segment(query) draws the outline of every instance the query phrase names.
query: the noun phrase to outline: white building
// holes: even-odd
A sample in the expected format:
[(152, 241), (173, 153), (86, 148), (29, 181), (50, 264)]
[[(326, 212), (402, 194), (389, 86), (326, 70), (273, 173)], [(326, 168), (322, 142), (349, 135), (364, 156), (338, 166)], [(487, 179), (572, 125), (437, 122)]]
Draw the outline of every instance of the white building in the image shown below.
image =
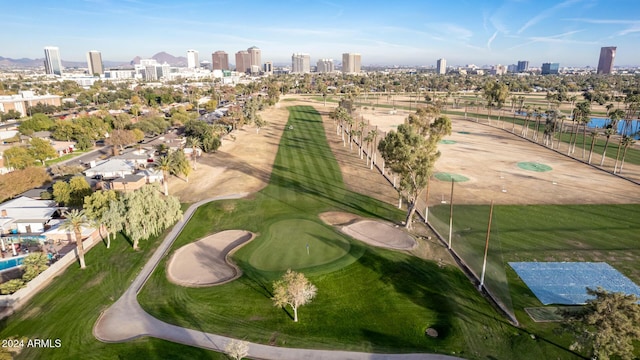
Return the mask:
[(317, 62), (317, 72), (320, 73), (331, 73), (335, 71), (334, 63), (333, 59), (319, 59)]
[(28, 234), (37, 234), (45, 231), (45, 225), (52, 219), (53, 215), (58, 209), (53, 201), (45, 200), (37, 200), (22, 196), (18, 198), (8, 201), (0, 205), (0, 232), (3, 234), (7, 233)]
[(342, 73), (361, 73), (361, 55), (358, 53), (343, 53), (342, 56)]
[(442, 58), (437, 60), (437, 74), (441, 74), (442, 75), (446, 74), (446, 70), (447, 66), (446, 63), (446, 59)]
[(199, 65), (199, 61), (198, 56), (199, 58), (199, 52), (195, 50), (188, 50), (187, 53), (187, 67), (191, 69), (196, 69)]
[(291, 73), (300, 73), (302, 74), (306, 73), (310, 73), (310, 55), (305, 53), (294, 53), (292, 56), (292, 68)]
[(58, 47), (50, 46), (44, 47), (45, 58), (44, 62), (45, 70), (46, 74), (53, 75), (62, 76), (62, 66), (60, 54)]

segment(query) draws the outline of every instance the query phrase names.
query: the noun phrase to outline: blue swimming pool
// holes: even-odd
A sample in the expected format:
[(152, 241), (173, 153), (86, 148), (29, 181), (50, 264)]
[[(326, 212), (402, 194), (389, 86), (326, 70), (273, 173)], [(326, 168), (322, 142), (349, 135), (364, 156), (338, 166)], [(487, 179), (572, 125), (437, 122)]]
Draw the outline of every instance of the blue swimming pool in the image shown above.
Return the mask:
[(22, 264), (23, 260), (26, 255), (22, 256), (20, 256), (11, 258), (3, 259), (0, 260), (0, 271), (12, 268), (18, 266)]

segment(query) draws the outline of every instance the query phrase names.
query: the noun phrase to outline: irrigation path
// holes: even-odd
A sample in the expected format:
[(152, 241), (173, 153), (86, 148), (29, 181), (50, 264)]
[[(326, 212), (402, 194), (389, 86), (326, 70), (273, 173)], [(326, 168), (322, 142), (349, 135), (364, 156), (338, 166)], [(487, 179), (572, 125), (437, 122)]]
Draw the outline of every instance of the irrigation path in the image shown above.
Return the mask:
[[(101, 314), (93, 329), (94, 336), (99, 340), (105, 342), (124, 342), (146, 336), (153, 337), (187, 345), (223, 352), (227, 344), (234, 339), (218, 335), (172, 325), (159, 320), (144, 311), (137, 301), (137, 295), (193, 214), (198, 207), (212, 201), (243, 198), (248, 194), (233, 194), (203, 200), (192, 205), (188, 208), (182, 219), (174, 227), (148, 261), (123, 295), (110, 307)], [(454, 360), (459, 358), (437, 354), (374, 354), (357, 352), (287, 348), (248, 343), (249, 357), (261, 359), (295, 360), (302, 359), (351, 359), (355, 360), (374, 359), (386, 359), (411, 360), (415, 359), (430, 360)]]

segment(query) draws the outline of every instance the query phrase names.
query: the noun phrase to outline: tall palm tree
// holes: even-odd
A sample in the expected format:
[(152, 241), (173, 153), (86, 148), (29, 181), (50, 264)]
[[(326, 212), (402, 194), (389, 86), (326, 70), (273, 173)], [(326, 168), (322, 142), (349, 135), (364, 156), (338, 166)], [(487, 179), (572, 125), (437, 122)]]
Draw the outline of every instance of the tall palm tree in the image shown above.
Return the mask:
[(173, 169), (173, 165), (171, 160), (169, 156), (163, 156), (158, 163), (157, 168), (162, 171), (163, 177), (164, 196), (168, 196), (169, 195), (168, 188), (168, 176), (169, 172)]
[(89, 226), (89, 221), (85, 214), (84, 210), (73, 209), (73, 210), (65, 212), (63, 216), (67, 219), (60, 225), (63, 230), (72, 231), (74, 234), (76, 241), (77, 252), (80, 264), (81, 270), (86, 268), (84, 256), (84, 251), (82, 239), (82, 227), (86, 227)]
[(200, 138), (194, 137), (188, 137), (187, 140), (187, 146), (191, 147), (192, 151), (193, 167), (195, 169), (197, 169), (197, 153), (200, 149), (202, 145)]
[[(633, 135), (629, 136), (624, 136), (623, 138), (622, 145), (624, 149), (623, 152), (619, 173), (621, 173), (623, 168), (624, 163), (628, 148), (630, 148), (635, 142)], [(638, 134), (637, 132), (636, 135)]]
[(588, 164), (591, 164), (592, 157), (595, 144), (599, 135), (599, 132), (596, 130), (594, 130), (590, 132), (591, 140), (591, 144), (588, 159)]
[(603, 166), (606, 157), (606, 153), (609, 143), (611, 136), (617, 133), (617, 124), (625, 115), (624, 111), (620, 109), (616, 109), (609, 114), (610, 120), (606, 127), (605, 132), (606, 139), (601, 160), (600, 166)]

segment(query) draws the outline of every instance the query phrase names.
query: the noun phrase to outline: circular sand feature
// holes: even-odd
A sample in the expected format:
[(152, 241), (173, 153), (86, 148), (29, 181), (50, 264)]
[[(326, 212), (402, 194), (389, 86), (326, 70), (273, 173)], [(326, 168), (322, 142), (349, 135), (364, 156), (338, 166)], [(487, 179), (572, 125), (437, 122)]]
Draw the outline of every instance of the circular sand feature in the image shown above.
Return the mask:
[(361, 220), (349, 225), (341, 227), (341, 231), (354, 238), (373, 246), (401, 250), (412, 250), (417, 244), (415, 239), (401, 229), (396, 227), (392, 224), (384, 222), (371, 220)]
[(331, 263), (340, 259), (349, 253), (351, 246), (348, 240), (338, 234), (331, 228), (310, 220), (302, 219), (289, 219), (276, 222), (270, 226), (268, 230), (261, 239), (259, 246), (255, 248), (249, 258), (249, 263), (257, 269), (265, 271), (282, 271), (288, 269), (302, 269)]
[(228, 282), (235, 279), (241, 275), (240, 269), (228, 260), (228, 254), (236, 248), (252, 239), (255, 235), (250, 232), (242, 230), (230, 230), (220, 232), (184, 246), (174, 252), (167, 266), (167, 277), (171, 282), (188, 287), (199, 287), (216, 285)]
[(438, 143), (443, 144), (456, 144), (457, 142), (453, 140), (442, 140)]
[(520, 162), (516, 164), (519, 168), (531, 171), (539, 172), (543, 172), (550, 171), (553, 169), (550, 166), (543, 164), (535, 162)]
[(439, 181), (452, 182), (450, 181), (459, 182), (464, 182), (469, 181), (469, 178), (459, 174), (448, 173), (444, 172), (439, 172), (434, 175), (436, 179), (441, 180)]

